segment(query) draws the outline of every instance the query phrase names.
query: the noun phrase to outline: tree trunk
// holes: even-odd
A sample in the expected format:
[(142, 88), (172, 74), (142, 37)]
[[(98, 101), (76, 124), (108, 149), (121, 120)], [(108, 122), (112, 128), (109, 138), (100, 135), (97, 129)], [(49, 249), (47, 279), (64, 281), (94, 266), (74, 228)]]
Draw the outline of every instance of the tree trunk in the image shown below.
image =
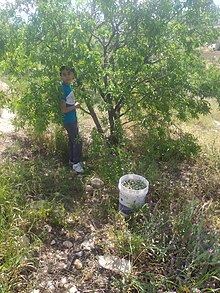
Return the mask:
[[(85, 98), (85, 102), (87, 107), (89, 111), (89, 113), (93, 119), (94, 122), (96, 126), (99, 133), (103, 134), (104, 132), (97, 116), (94, 110), (94, 109), (86, 99)], [(74, 73), (74, 75), (77, 81), (77, 84), (86, 95), (86, 91), (82, 82), (77, 77), (77, 73), (75, 69), (73, 67)]]
[(89, 108), (90, 115), (91, 115), (96, 126), (99, 133), (103, 134), (104, 132), (99, 121), (97, 116), (92, 106), (91, 106), (87, 104), (88, 110)]
[(112, 109), (108, 111), (110, 127), (110, 132), (109, 141), (111, 145), (115, 145), (115, 146), (119, 145), (123, 137), (121, 122), (119, 116), (120, 113), (114, 109), (112, 107)]

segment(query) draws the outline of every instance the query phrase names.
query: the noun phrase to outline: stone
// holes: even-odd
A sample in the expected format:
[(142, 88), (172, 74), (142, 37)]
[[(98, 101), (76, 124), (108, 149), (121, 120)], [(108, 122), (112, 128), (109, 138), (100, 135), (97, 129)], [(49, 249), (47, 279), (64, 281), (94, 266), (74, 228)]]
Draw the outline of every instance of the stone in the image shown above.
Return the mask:
[(56, 264), (56, 268), (59, 270), (62, 270), (66, 268), (66, 263), (64, 262), (59, 262)]
[(130, 261), (113, 256), (98, 256), (98, 264), (102, 267), (109, 270), (119, 273), (124, 273), (129, 274), (131, 271), (131, 265)]
[(31, 245), (30, 244), (30, 239), (25, 235), (23, 235), (20, 240), (20, 244), (24, 247)]
[(55, 245), (56, 244), (56, 240), (53, 239), (50, 243), (50, 245)]
[(76, 252), (75, 255), (75, 256), (80, 257), (82, 257), (83, 253), (82, 251), (78, 251), (80, 252)]
[(53, 281), (48, 281), (47, 286), (48, 289), (53, 291), (54, 290), (56, 289), (54, 284)]
[(92, 186), (88, 184), (87, 186), (86, 184), (85, 190), (86, 194), (92, 195), (94, 191), (93, 187)]
[(59, 192), (55, 192), (54, 195), (54, 196), (58, 196), (57, 197), (61, 195)]
[(69, 241), (64, 241), (63, 244), (64, 247), (68, 248), (72, 248), (73, 247), (73, 243)]
[(78, 234), (83, 237), (85, 235), (84, 231), (80, 230), (79, 229)]
[(83, 266), (82, 262), (78, 259), (77, 258), (74, 262), (74, 265), (77, 270), (82, 270)]
[(52, 274), (54, 271), (54, 263), (53, 262), (49, 262), (47, 266), (47, 273)]
[(95, 189), (99, 189), (103, 187), (104, 185), (104, 183), (101, 179), (97, 178), (92, 178), (90, 181), (91, 186)]
[(55, 245), (56, 243), (55, 239), (54, 241), (53, 239), (50, 244), (51, 245)]
[[(68, 283), (66, 284), (65, 284), (62, 286), (66, 289), (70, 289), (69, 288), (71, 285)], [(66, 291), (64, 292), (68, 292), (70, 291)]]
[(69, 289), (69, 293), (79, 293), (78, 288), (77, 290), (76, 286), (74, 286)]
[(89, 239), (91, 240), (86, 240), (82, 242), (81, 247), (81, 249), (85, 250), (89, 250), (90, 251), (95, 248), (95, 244), (93, 240)]
[(63, 277), (60, 282), (63, 287), (65, 284), (67, 284), (67, 278), (65, 277)]

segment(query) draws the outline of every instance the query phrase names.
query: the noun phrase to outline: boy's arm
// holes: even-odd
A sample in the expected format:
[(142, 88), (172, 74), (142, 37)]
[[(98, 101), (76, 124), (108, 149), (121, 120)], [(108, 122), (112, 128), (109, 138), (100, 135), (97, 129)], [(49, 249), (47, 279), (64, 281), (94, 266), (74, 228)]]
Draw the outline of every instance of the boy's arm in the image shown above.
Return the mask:
[(68, 107), (66, 106), (66, 102), (63, 98), (61, 101), (61, 112), (63, 113), (67, 113), (73, 110), (75, 110), (79, 108), (80, 106), (81, 105), (77, 102), (76, 104), (75, 102), (75, 105)]

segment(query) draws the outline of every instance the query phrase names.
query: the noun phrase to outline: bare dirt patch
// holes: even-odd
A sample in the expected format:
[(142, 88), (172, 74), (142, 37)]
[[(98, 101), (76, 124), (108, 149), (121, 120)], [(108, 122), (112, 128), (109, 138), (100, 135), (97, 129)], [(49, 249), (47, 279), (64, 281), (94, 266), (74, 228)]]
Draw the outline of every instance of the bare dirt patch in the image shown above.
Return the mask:
[(208, 61), (208, 63), (217, 63), (219, 61), (220, 57), (220, 51), (214, 51), (206, 50), (208, 51), (204, 51), (202, 54), (202, 57)]
[(15, 116), (5, 109), (3, 109), (0, 118), (0, 158), (2, 154), (10, 145), (11, 145), (14, 139), (15, 129), (12, 123), (12, 118)]

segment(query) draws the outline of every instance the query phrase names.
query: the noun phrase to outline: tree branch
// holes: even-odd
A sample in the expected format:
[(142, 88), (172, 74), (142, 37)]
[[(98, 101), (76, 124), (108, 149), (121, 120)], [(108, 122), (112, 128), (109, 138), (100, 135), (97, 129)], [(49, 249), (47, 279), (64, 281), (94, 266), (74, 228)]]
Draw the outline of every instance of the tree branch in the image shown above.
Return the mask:
[[(120, 118), (128, 113), (132, 108), (133, 107), (129, 107), (125, 112), (119, 115)], [(146, 96), (144, 96), (135, 104), (139, 104)]]
[(80, 110), (81, 110), (85, 113), (89, 115), (91, 115), (89, 111), (86, 110), (80, 106)]
[[(92, 51), (91, 44), (92, 37), (94, 37), (93, 33), (91, 33), (91, 35), (87, 43), (87, 46), (90, 51)], [(107, 22), (104, 22), (106, 21), (102, 22), (95, 27), (94, 30), (95, 31)]]
[(102, 40), (97, 36), (93, 33), (91, 33), (92, 36), (99, 41), (99, 42), (103, 47), (104, 49), (105, 47), (105, 46)]
[[(92, 116), (94, 122), (99, 132), (100, 133), (104, 133), (103, 129), (102, 128), (98, 118), (95, 112), (93, 107), (89, 104), (89, 103), (85, 98), (85, 102), (87, 107), (89, 111), (87, 111), (84, 109), (80, 107), (84, 112)], [(82, 88), (81, 89), (85, 94), (86, 92), (85, 88), (81, 80), (78, 79), (76, 70), (75, 69), (74, 67), (73, 69), (74, 75), (76, 79), (77, 85)]]
[(134, 122), (134, 120), (129, 120), (131, 121), (126, 121), (121, 124), (123, 126), (129, 123)]

